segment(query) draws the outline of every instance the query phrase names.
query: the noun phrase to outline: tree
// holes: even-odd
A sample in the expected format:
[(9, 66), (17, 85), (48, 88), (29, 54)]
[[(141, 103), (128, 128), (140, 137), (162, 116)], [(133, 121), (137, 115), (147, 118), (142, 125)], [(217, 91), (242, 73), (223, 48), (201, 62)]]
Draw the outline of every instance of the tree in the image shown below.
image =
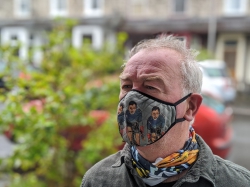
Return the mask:
[(203, 48), (199, 50), (199, 54), (198, 54), (196, 59), (199, 61), (201, 61), (209, 59), (214, 59), (214, 55), (207, 50), (208, 49)]
[[(11, 131), (12, 138), (16, 145), (15, 150), (12, 156), (6, 159), (1, 160), (1, 172), (8, 173), (11, 178), (11, 186), (15, 187), (42, 186), (50, 187), (58, 186), (62, 187), (75, 186), (79, 186), (83, 175), (93, 164), (110, 154), (115, 152), (122, 142), (119, 136), (116, 120), (116, 110), (118, 102), (119, 85), (118, 78), (113, 79), (113, 75), (117, 75), (123, 62), (124, 52), (123, 44), (126, 38), (126, 34), (122, 33), (118, 34), (116, 46), (112, 47), (107, 43), (103, 46), (101, 50), (94, 50), (88, 41), (84, 42), (83, 46), (79, 49), (74, 48), (71, 44), (71, 31), (76, 22), (70, 20), (59, 20), (55, 22), (53, 29), (46, 34), (46, 42), (40, 49), (43, 55), (41, 63), (37, 70), (33, 71), (29, 71), (27, 67), (32, 63), (32, 56), (27, 60), (21, 60), (15, 57), (13, 48), (4, 46), (0, 48), (2, 58), (8, 64), (5, 74), (5, 80), (7, 80), (7, 86), (9, 91), (2, 92), (1, 99), (5, 106), (0, 115), (0, 127), (2, 132)], [(81, 149), (74, 147), (77, 139), (76, 134), (71, 134), (81, 131), (82, 128), (82, 137), (80, 137)], [(11, 70), (13, 62), (19, 73), (23, 72), (23, 77), (12, 75)]]

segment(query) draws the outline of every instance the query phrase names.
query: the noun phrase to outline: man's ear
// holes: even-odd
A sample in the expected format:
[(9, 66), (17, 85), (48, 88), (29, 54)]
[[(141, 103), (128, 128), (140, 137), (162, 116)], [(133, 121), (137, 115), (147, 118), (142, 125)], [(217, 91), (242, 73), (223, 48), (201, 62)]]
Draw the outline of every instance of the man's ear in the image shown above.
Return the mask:
[(202, 100), (202, 96), (200, 94), (194, 93), (188, 98), (187, 102), (188, 101), (186, 112), (184, 116), (184, 118), (188, 121), (192, 121), (198, 110), (201, 104)]

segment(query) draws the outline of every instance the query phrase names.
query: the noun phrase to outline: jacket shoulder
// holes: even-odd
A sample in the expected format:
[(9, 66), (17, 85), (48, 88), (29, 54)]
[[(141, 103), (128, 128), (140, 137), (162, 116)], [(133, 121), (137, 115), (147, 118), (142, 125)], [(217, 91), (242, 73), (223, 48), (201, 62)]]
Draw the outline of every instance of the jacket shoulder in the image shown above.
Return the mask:
[[(228, 160), (225, 160), (219, 157), (220, 156), (215, 156), (217, 166), (217, 170), (215, 176), (216, 183), (219, 187), (220, 186), (250, 186), (250, 171), (243, 167)], [(220, 185), (217, 184), (222, 184)]]
[[(104, 159), (100, 161), (93, 166), (87, 171), (83, 177), (81, 187), (86, 187), (105, 186), (115, 186), (118, 178), (121, 178), (121, 174), (124, 173), (125, 173), (124, 170), (126, 166), (123, 165), (125, 164), (120, 163), (121, 165), (120, 167), (113, 167), (114, 164), (118, 164), (119, 165), (119, 160), (121, 160), (121, 155), (120, 151), (115, 154), (111, 155)], [(118, 183), (117, 186), (119, 186)], [(112, 184), (111, 182), (112, 180)]]

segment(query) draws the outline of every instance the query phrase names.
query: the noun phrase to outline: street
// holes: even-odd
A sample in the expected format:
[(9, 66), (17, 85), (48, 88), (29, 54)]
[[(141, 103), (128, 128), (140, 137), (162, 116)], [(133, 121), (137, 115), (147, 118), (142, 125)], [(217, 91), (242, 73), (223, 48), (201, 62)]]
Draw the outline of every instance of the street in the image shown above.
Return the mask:
[(235, 115), (233, 121), (232, 120), (232, 125), (234, 133), (233, 142), (233, 146), (231, 152), (231, 153), (228, 159), (250, 170), (250, 124), (250, 113), (247, 115)]

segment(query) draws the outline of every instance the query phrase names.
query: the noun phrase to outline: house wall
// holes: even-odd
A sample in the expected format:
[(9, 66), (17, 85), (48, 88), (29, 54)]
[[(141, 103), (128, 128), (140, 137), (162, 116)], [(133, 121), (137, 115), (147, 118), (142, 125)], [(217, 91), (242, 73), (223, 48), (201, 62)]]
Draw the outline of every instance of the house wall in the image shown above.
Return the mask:
[(0, 19), (11, 18), (13, 18), (13, 0), (0, 0)]
[[(171, 18), (176, 17), (176, 19), (183, 17), (197, 17), (204, 18), (209, 17), (212, 13), (217, 16), (221, 17), (225, 16), (225, 6), (224, 4), (227, 0), (186, 0), (186, 4), (187, 8), (185, 13), (179, 15), (173, 12), (173, 5), (175, 0), (116, 0), (103, 0), (105, 5), (103, 11), (103, 15), (112, 15), (115, 11), (129, 18), (136, 19), (142, 19)], [(30, 19), (33, 19), (34, 17), (45, 18), (50, 18), (50, 0), (31, 0), (32, 12)], [(0, 0), (0, 19), (12, 19), (10, 18), (20, 19), (20, 17), (16, 16), (14, 12), (16, 0)], [(68, 0), (68, 16), (73, 17), (84, 17), (84, 0)], [(246, 0), (246, 5), (245, 3), (246, 8), (245, 15), (250, 15), (250, 1)], [(211, 2), (214, 1), (214, 5), (211, 10)]]

